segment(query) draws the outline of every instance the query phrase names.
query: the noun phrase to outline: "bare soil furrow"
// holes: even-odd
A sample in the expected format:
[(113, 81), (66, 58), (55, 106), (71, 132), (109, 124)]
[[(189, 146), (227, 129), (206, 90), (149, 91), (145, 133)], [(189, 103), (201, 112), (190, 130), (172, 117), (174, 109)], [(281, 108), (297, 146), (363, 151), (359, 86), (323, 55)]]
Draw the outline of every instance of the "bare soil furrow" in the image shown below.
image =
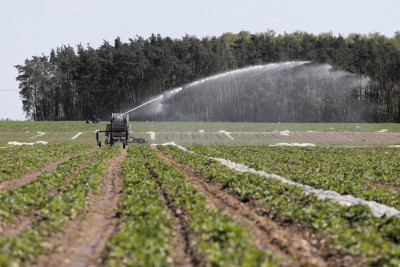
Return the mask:
[(400, 186), (390, 184), (390, 183), (381, 182), (377, 181), (369, 180), (364, 180), (364, 183), (373, 185), (374, 186), (380, 188), (385, 188), (391, 190), (396, 190), (400, 191)]
[[(157, 179), (158, 179), (157, 175), (150, 171), (150, 173), (156, 180), (159, 186), (159, 197), (162, 201), (166, 209), (168, 214), (172, 219), (174, 223), (174, 237), (172, 241), (174, 246), (175, 250), (172, 256), (173, 265), (179, 267), (184, 267), (201, 266), (202, 259), (196, 254), (195, 249), (196, 239), (190, 232), (189, 226), (189, 222), (187, 216), (183, 213), (182, 209), (172, 202), (168, 196), (168, 193), (165, 188), (163, 188)], [(142, 159), (142, 164), (144, 164), (144, 159)]]
[(19, 234), (26, 229), (27, 229), (31, 226), (32, 222), (36, 220), (37, 219), (35, 212), (34, 214), (30, 214), (28, 215), (24, 214), (20, 214), (13, 217), (13, 221), (12, 223), (8, 223), (2, 226), (0, 230), (0, 238), (11, 235), (17, 235)]
[(9, 157), (2, 158), (1, 157), (0, 162), (8, 160), (13, 158), (16, 156), (7, 156)]
[(188, 166), (178, 163), (171, 157), (157, 151), (160, 157), (168, 164), (177, 168), (188, 177), (188, 178), (198, 189), (202, 193), (206, 196), (210, 205), (223, 210), (239, 224), (249, 229), (253, 242), (260, 249), (271, 251), (284, 258), (287, 266), (355, 266), (352, 258), (348, 257), (344, 258), (332, 252), (325, 244), (325, 240), (307, 230), (297, 225), (293, 225), (282, 222), (272, 220), (268, 218), (260, 205), (257, 201), (252, 201), (245, 203), (241, 202), (235, 193), (229, 189), (223, 189), (221, 184), (208, 181), (207, 178), (197, 173)]
[(125, 150), (117, 156), (111, 159), (107, 164), (107, 169), (105, 173), (105, 178), (99, 188), (102, 193), (89, 196), (89, 205), (86, 213), (83, 218), (72, 221), (68, 224), (64, 232), (55, 235), (49, 238), (48, 242), (57, 248), (57, 252), (43, 255), (38, 260), (37, 265), (40, 266), (99, 266), (101, 253), (105, 246), (107, 240), (115, 231), (118, 221), (116, 216), (117, 204), (122, 196), (122, 181), (121, 164), (127, 154)]
[(196, 255), (194, 249), (194, 237), (190, 235), (189, 227), (188, 222), (188, 218), (183, 214), (181, 209), (175, 205), (169, 200), (167, 192), (163, 188), (159, 187), (159, 196), (167, 210), (168, 215), (173, 219), (174, 223), (174, 237), (172, 241), (174, 246), (175, 250), (172, 256), (172, 259), (174, 266), (181, 267), (185, 267), (198, 266), (200, 261)]

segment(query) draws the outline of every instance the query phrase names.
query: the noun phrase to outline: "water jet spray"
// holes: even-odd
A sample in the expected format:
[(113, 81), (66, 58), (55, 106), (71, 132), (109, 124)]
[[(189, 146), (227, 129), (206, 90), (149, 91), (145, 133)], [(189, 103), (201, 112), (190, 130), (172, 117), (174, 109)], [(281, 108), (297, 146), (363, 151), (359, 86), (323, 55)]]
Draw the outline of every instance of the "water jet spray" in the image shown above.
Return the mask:
[(264, 122), (365, 122), (374, 106), (368, 100), (368, 96), (374, 89), (374, 84), (372, 80), (366, 77), (335, 69), (328, 64), (313, 63), (308, 61), (292, 61), (252, 66), (226, 72), (201, 79), (162, 93), (164, 97), (145, 109), (141, 109), (135, 116), (141, 120), (195, 121)]
[(129, 113), (138, 109), (151, 103), (155, 101), (160, 100), (164, 97), (164, 95), (160, 95), (160, 96), (140, 105), (126, 112), (119, 115), (118, 117), (120, 117)]

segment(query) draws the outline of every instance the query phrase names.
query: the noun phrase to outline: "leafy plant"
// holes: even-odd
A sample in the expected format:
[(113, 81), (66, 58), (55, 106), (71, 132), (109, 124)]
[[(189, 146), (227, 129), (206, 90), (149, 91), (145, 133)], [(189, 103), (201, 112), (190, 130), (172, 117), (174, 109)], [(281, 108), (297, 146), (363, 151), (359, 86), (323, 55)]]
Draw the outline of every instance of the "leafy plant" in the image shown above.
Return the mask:
[[(46, 249), (50, 246), (43, 241), (45, 237), (63, 229), (66, 222), (75, 218), (84, 211), (87, 203), (87, 197), (89, 193), (95, 193), (97, 187), (102, 179), (105, 168), (104, 163), (110, 158), (118, 153), (120, 148), (116, 146), (111, 148), (107, 147), (100, 149), (96, 157), (92, 158), (91, 162), (79, 171), (77, 175), (73, 177), (67, 185), (59, 187), (59, 191), (55, 196), (45, 199), (37, 198), (32, 194), (20, 194), (21, 198), (26, 198), (27, 205), (31, 205), (36, 208), (40, 208), (38, 214), (37, 218), (32, 224), (30, 229), (25, 230), (18, 235), (3, 237), (0, 241), (0, 265), (9, 266), (20, 265), (32, 261)], [(41, 186), (34, 186), (35, 189)]]
[[(182, 208), (189, 218), (189, 226), (191, 230), (199, 239), (195, 249), (200, 255), (205, 254), (207, 265), (212, 266), (259, 266), (264, 260), (267, 255), (257, 249), (249, 242), (246, 230), (236, 225), (232, 219), (219, 210), (211, 209), (207, 206), (206, 199), (196, 188), (192, 186), (184, 175), (176, 169), (166, 164), (147, 146), (141, 146), (141, 150), (145, 158), (145, 165), (156, 178), (157, 182), (168, 194), (168, 198)], [(271, 265), (280, 260), (270, 252)]]
[[(179, 161), (193, 168), (197, 171), (205, 175), (211, 180), (218, 182), (234, 190), (243, 201), (251, 199), (258, 200), (271, 217), (293, 223), (298, 223), (323, 235), (329, 242), (332, 248), (343, 254), (349, 254), (357, 256), (362, 255), (367, 264), (371, 265), (394, 266), (400, 263), (400, 248), (398, 244), (399, 236), (397, 230), (400, 224), (400, 218), (375, 218), (366, 206), (356, 206), (346, 207), (327, 200), (319, 200), (315, 194), (306, 194), (300, 187), (284, 183), (277, 180), (249, 173), (242, 173), (229, 168), (212, 159), (202, 155), (189, 153), (172, 146), (158, 146), (162, 151), (173, 156)], [(225, 158), (235, 158), (234, 154), (210, 151), (203, 147), (190, 147), (191, 150), (195, 149), (198, 153), (218, 155)], [(243, 152), (237, 149), (237, 153)]]

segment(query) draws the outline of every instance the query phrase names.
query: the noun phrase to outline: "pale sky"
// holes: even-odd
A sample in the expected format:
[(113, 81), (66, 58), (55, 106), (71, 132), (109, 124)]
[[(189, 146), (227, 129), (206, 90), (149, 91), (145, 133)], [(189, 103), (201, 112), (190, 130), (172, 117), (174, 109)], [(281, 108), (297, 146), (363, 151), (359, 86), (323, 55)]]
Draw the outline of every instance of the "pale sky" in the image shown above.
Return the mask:
[(70, 44), (75, 48), (80, 43), (85, 46), (89, 43), (92, 47), (97, 48), (106, 40), (113, 44), (116, 37), (120, 37), (124, 43), (138, 35), (147, 39), (152, 33), (173, 38), (180, 38), (187, 34), (199, 37), (218, 36), (225, 32), (237, 33), (244, 30), (256, 33), (274, 30), (277, 34), (286, 32), (291, 33), (298, 30), (316, 34), (332, 31), (334, 35), (346, 36), (351, 33), (367, 34), (377, 32), (391, 38), (400, 28), (400, 0), (246, 0), (115, 0), (111, 1), (97, 0), (0, 0), (0, 30), (1, 36), (0, 51), (0, 119), (24, 120), (25, 116), (22, 110), (22, 101), (19, 96), (19, 89), (16, 81), (17, 71), (13, 66), (24, 63), (25, 59), (34, 56), (49, 55), (51, 49)]

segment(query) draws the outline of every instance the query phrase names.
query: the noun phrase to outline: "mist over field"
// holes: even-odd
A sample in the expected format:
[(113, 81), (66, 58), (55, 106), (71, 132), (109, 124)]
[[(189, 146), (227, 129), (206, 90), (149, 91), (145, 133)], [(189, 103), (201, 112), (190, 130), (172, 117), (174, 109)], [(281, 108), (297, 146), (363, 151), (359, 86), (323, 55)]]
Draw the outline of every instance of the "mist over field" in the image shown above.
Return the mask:
[(224, 73), (199, 80), (181, 87), (179, 91), (167, 98), (161, 98), (137, 111), (135, 115), (149, 120), (156, 115), (162, 120), (173, 121), (190, 121), (275, 122), (364, 122), (370, 120), (378, 106), (365, 96), (371, 93), (376, 89), (377, 83), (366, 76), (355, 75), (349, 72), (334, 69), (328, 64), (318, 64), (301, 61), (293, 61), (254, 66)]

